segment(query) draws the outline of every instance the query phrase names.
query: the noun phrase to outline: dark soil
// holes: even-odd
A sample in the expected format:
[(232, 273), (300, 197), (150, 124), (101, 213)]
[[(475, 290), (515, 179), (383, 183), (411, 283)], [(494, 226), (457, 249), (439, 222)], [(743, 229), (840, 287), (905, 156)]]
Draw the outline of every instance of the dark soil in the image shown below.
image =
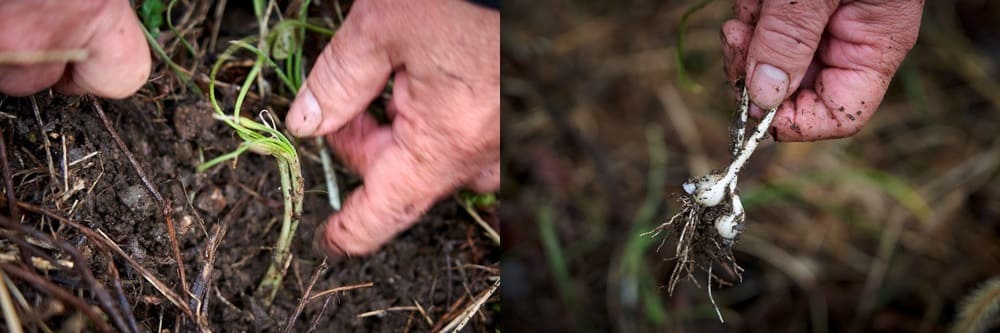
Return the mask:
[[(276, 163), (269, 157), (245, 153), (235, 165), (229, 162), (198, 174), (194, 168), (204, 161), (232, 150), (240, 143), (231, 130), (214, 120), (205, 98), (173, 82), (168, 71), (162, 71), (135, 97), (119, 101), (100, 100), (114, 127), (170, 207), (186, 271), (187, 285), (191, 288), (206, 263), (207, 238), (223, 223), (229, 226), (215, 256), (207, 296), (207, 326), (217, 332), (242, 331), (275, 331), (283, 329), (322, 259), (312, 246), (313, 230), (330, 214), (317, 149), (309, 139), (300, 143), (306, 189), (304, 211), (292, 248), (294, 259), (272, 307), (263, 306), (252, 295), (270, 262), (281, 219), (282, 205)], [(39, 206), (107, 234), (123, 251), (152, 272), (185, 300), (191, 298), (183, 292), (163, 212), (96, 114), (90, 97), (64, 97), (45, 92), (35, 95), (42, 123), (36, 121), (30, 98), (0, 97), (0, 127), (6, 140), (7, 157), (12, 174), (15, 200)], [(359, 319), (358, 314), (393, 307), (410, 307), (419, 303), (436, 326), (467, 306), (470, 298), (493, 285), (489, 277), (499, 275), (499, 252), (454, 199), (440, 202), (415, 226), (371, 256), (332, 262), (313, 287), (313, 291), (371, 282), (374, 286), (341, 292), (309, 303), (295, 323), (295, 331), (427, 331), (432, 328), (418, 311), (392, 311)], [(124, 292), (142, 331), (186, 331), (196, 329), (184, 315), (122, 258), (113, 256), (72, 228), (36, 213), (23, 213), (21, 223), (76, 246), (88, 261), (86, 265), (104, 286), (112, 286), (117, 279), (108, 271), (110, 257), (119, 272)], [(36, 271), (47, 279), (92, 303), (94, 295), (75, 273), (58, 270)], [(492, 300), (473, 318), (466, 330), (492, 333), (499, 304)], [(71, 322), (76, 311), (67, 305), (43, 318), (54, 330)], [(27, 283), (16, 284), (29, 301), (39, 304), (54, 300)], [(272, 109), (282, 116), (287, 104), (250, 99), (246, 110)], [(340, 172), (342, 191), (349, 193), (361, 180)], [(493, 207), (479, 210), (489, 222), (499, 224)], [(16, 253), (11, 242), (0, 239), (1, 253)], [(46, 252), (63, 260), (67, 253), (45, 248)], [(47, 136), (52, 146), (46, 148), (42, 136)], [(47, 163), (50, 156), (54, 166), (51, 174)]]

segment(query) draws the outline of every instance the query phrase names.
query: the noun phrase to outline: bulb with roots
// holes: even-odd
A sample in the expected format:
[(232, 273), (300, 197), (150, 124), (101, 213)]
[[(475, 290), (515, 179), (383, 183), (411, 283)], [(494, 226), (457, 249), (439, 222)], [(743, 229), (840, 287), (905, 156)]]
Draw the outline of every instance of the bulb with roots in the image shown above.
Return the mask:
[[(655, 235), (664, 229), (678, 235), (675, 257), (678, 262), (675, 266), (668, 285), (668, 293), (671, 295), (677, 283), (685, 277), (693, 279), (693, 272), (699, 268), (706, 270), (708, 274), (709, 299), (716, 305), (711, 291), (713, 279), (718, 280), (722, 279), (712, 273), (712, 267), (718, 264), (725, 266), (733, 274), (741, 279), (743, 269), (736, 264), (731, 248), (744, 229), (746, 213), (736, 189), (738, 174), (766, 134), (775, 116), (776, 108), (768, 110), (748, 137), (746, 137), (749, 100), (747, 92), (744, 86), (737, 118), (730, 133), (732, 142), (731, 152), (733, 161), (724, 169), (699, 177), (692, 178), (681, 185), (686, 195), (680, 199), (683, 207), (670, 220), (651, 232)], [(724, 322), (721, 313), (716, 306), (716, 312), (720, 320)], [(713, 240), (708, 242), (702, 241), (707, 237)]]
[[(720, 237), (728, 243), (732, 242), (741, 231), (740, 225), (744, 217), (743, 207), (739, 197), (736, 193), (736, 181), (738, 174), (765, 135), (773, 120), (777, 109), (770, 109), (761, 120), (756, 129), (745, 142), (737, 140), (733, 152), (735, 157), (730, 165), (723, 171), (718, 171), (701, 177), (693, 178), (684, 183), (682, 187), (697, 205), (704, 207), (715, 207), (722, 203), (727, 196), (731, 199), (730, 206), (727, 213), (718, 217), (715, 222), (715, 226)], [(746, 109), (742, 108), (740, 116), (742, 121), (746, 116)], [(738, 127), (738, 133), (742, 134), (743, 129)], [(742, 140), (742, 135), (737, 137)], [(745, 124), (745, 120), (740, 122)]]

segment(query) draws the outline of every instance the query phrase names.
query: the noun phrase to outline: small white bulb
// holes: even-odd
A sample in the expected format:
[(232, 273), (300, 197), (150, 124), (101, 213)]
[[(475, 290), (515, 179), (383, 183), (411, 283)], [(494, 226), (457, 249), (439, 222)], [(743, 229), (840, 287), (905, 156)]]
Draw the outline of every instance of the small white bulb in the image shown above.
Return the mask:
[(690, 182), (686, 182), (682, 184), (682, 187), (686, 193), (690, 195), (693, 194), (697, 187), (696, 184)]
[(715, 221), (715, 226), (718, 233), (724, 240), (731, 241), (735, 239), (735, 238), (740, 232), (738, 225), (741, 221), (744, 213), (744, 208), (738, 194), (734, 193), (731, 196), (731, 211), (728, 215), (721, 216)]
[(710, 174), (696, 179), (692, 179), (682, 185), (683, 189), (699, 204), (706, 207), (712, 207), (718, 205), (722, 200), (727, 192), (728, 183), (722, 174)]
[(716, 220), (715, 225), (717, 231), (720, 236), (724, 239), (729, 240), (733, 240), (739, 233), (736, 227), (736, 213), (731, 213), (726, 215), (721, 216)]

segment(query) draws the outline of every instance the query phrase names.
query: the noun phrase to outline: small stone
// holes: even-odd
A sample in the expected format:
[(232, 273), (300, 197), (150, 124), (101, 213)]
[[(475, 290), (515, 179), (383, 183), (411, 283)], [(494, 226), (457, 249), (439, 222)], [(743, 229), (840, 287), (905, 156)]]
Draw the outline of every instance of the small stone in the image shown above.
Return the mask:
[(225, 197), (221, 189), (217, 187), (213, 186), (198, 195), (195, 202), (196, 207), (212, 216), (216, 216), (224, 210), (227, 204)]
[(176, 108), (173, 119), (174, 127), (179, 137), (184, 140), (189, 141), (206, 133), (213, 125), (215, 120), (212, 115), (212, 110), (204, 105), (199, 103), (187, 104), (180, 105)]
[(152, 213), (154, 207), (154, 203), (149, 193), (145, 187), (137, 184), (128, 187), (118, 194), (120, 201), (132, 211), (132, 212), (141, 214), (146, 216)]
[(190, 215), (185, 214), (178, 218), (176, 227), (178, 235), (186, 235), (190, 231), (193, 224), (194, 218)]

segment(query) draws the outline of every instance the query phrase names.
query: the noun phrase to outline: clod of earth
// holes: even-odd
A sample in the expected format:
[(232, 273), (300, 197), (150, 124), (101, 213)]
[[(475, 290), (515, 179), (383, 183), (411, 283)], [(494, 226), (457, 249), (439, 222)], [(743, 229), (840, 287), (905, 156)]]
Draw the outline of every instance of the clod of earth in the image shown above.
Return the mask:
[(225, 197), (220, 188), (213, 186), (198, 195), (195, 201), (196, 207), (214, 217), (221, 213), (225, 208), (227, 204)]
[(141, 214), (144, 216), (151, 216), (154, 211), (155, 205), (147, 189), (142, 184), (138, 184), (130, 186), (118, 194), (120, 201), (131, 210), (136, 213)]

